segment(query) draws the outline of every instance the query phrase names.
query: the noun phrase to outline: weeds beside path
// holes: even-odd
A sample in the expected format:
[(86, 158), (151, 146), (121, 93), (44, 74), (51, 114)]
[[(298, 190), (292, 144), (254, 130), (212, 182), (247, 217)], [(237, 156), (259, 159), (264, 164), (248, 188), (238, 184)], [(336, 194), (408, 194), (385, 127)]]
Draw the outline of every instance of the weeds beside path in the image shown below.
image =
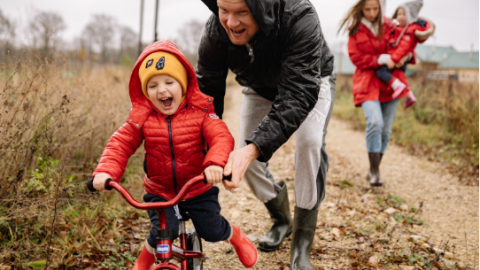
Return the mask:
[[(478, 187), (465, 186), (437, 164), (409, 155), (394, 145), (390, 145), (380, 168), (386, 187), (372, 192), (365, 178), (367, 172), (368, 164), (363, 132), (355, 131), (346, 123), (333, 118), (330, 123), (327, 143), (330, 159), (326, 197), (320, 209), (316, 234), (311, 255), (312, 260), (318, 269), (415, 269), (478, 269)], [(269, 227), (271, 223), (267, 212), (262, 203), (255, 199), (243, 181), (241, 187), (233, 194), (222, 189), (220, 196), (222, 213), (229, 221), (240, 226), (252, 240), (257, 240)], [(294, 197), (294, 171), (293, 156), (295, 143), (293, 138), (276, 152), (270, 163), (270, 167), (277, 180), (286, 180), (291, 201), (291, 210), (293, 215)], [(210, 258), (205, 265), (207, 269), (243, 269), (227, 243), (205, 243), (204, 247)], [(260, 252), (260, 259), (255, 269), (289, 269), (290, 243), (289, 237), (278, 251), (271, 253)], [(225, 112), (224, 119), (235, 137), (238, 138), (238, 111), (241, 98), (240, 87), (227, 90), (227, 97), (230, 101), (229, 110)]]

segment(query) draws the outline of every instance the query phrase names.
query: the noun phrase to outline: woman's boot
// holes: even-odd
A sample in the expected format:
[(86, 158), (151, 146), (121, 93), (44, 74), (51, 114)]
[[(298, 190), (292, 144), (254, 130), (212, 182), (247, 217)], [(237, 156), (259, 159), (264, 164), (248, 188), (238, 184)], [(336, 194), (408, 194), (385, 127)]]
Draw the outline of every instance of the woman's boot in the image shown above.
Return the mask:
[(310, 253), (315, 233), (318, 211), (319, 210), (311, 210), (303, 209), (296, 207), (295, 208), (293, 226), (293, 230), (291, 246), (291, 258), (290, 258), (292, 270), (313, 270), (310, 260)]
[(380, 177), (379, 168), (380, 163), (381, 155), (380, 153), (367, 153), (369, 154), (370, 168), (370, 174), (369, 172), (370, 178), (370, 184), (373, 188), (374, 187), (382, 186), (382, 182)]
[(155, 250), (154, 248), (150, 248), (153, 250), (149, 251), (147, 248), (148, 243), (145, 240), (145, 244), (139, 256), (136, 261), (135, 265), (134, 265), (132, 270), (149, 270), (150, 268), (154, 263), (156, 259), (155, 255), (150, 252), (154, 252)]
[(287, 188), (285, 182), (282, 181), (278, 183), (282, 188), (280, 192), (277, 197), (265, 203), (265, 206), (269, 212), (270, 216), (274, 223), (268, 232), (263, 236), (259, 240), (259, 249), (268, 252), (277, 250), (283, 242), (284, 238), (291, 234), (292, 230), (292, 220), (291, 215), (289, 209), (289, 202)]
[(258, 254), (255, 246), (246, 236), (241, 230), (240, 228), (234, 225), (231, 225), (232, 232), (232, 236), (229, 242), (233, 245), (238, 257), (240, 261), (245, 267), (249, 268), (254, 266), (257, 262), (258, 258)]
[[(370, 180), (372, 176), (371, 172), (369, 170), (369, 172), (366, 177), (366, 180), (369, 181), (370, 181)], [(382, 158), (384, 154), (382, 152), (380, 155), (379, 167), (380, 166)]]

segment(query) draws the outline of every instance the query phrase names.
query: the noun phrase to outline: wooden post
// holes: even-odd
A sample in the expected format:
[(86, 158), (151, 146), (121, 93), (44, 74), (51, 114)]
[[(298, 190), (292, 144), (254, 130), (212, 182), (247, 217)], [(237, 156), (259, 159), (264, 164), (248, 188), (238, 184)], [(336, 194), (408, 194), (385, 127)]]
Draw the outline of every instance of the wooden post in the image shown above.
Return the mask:
[(154, 32), (155, 30), (154, 37), (154, 38), (155, 43), (158, 39), (157, 38), (157, 28), (158, 12), (159, 4), (159, 0), (156, 0), (155, 15), (155, 25), (154, 30), (155, 28)]
[(140, 55), (142, 51), (142, 41), (143, 23), (143, 16), (144, 4), (144, 0), (141, 0), (140, 17), (139, 37), (138, 48), (138, 55)]

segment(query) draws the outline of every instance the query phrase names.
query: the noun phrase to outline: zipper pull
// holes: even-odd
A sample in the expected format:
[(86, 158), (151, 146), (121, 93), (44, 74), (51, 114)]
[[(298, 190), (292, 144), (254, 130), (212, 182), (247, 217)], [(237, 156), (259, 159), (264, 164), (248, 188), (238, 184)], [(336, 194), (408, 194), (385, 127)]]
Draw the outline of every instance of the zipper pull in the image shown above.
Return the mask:
[(254, 61), (254, 57), (255, 57), (253, 53), (253, 46), (249, 44), (251, 43), (247, 43), (246, 45), (249, 51), (249, 55), (251, 58), (250, 64), (251, 63), (255, 62)]

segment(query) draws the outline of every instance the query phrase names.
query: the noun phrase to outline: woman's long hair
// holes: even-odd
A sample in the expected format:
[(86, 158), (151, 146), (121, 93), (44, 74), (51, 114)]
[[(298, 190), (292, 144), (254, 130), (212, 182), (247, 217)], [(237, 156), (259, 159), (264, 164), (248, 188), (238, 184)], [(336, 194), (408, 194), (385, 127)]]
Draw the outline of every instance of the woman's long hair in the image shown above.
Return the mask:
[[(340, 27), (337, 33), (341, 31), (344, 26), (346, 26), (348, 30), (349, 36), (355, 35), (358, 31), (363, 15), (362, 11), (365, 4), (368, 0), (359, 0), (349, 11), (347, 15), (342, 22)], [(383, 36), (382, 9), (382, 4), (379, 0), (375, 0), (378, 2), (380, 9), (376, 19), (373, 23), (378, 25), (378, 29), (379, 29), (377, 38), (379, 39)]]

